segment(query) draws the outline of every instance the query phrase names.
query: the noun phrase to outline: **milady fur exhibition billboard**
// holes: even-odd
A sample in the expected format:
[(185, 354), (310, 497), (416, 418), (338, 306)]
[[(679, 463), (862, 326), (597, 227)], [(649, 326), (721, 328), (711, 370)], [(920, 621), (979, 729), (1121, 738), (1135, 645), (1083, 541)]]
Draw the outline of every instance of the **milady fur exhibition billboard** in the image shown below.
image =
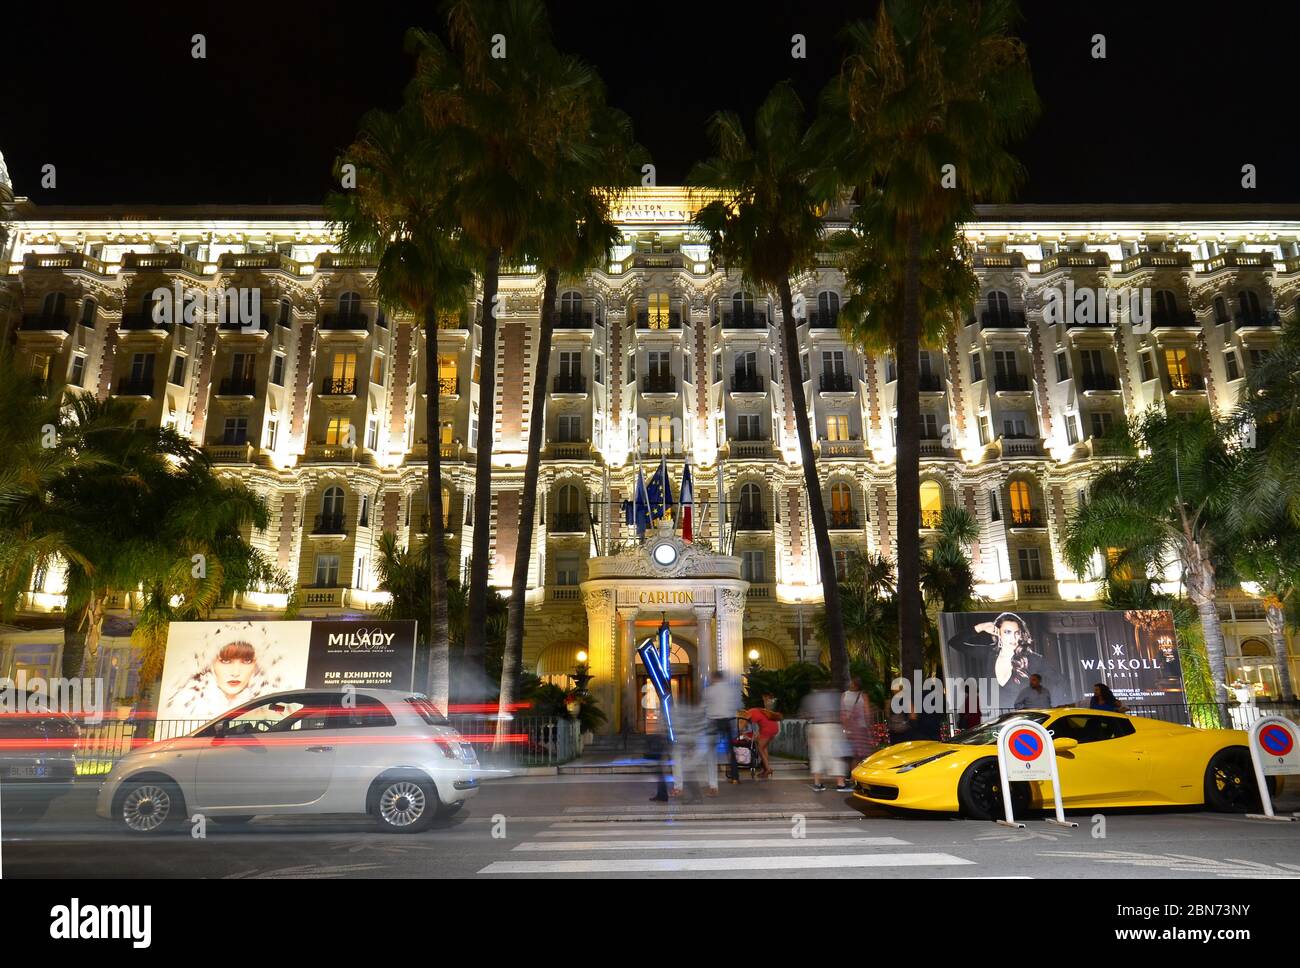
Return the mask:
[(1088, 706), (1096, 683), (1105, 684), (1126, 707), (1165, 706), (1182, 707), (1186, 700), (1172, 614), (1164, 610), (1098, 611), (1050, 611), (942, 613), (940, 623), (944, 672), (949, 682), (973, 679), (980, 683), (980, 711), (985, 719), (1016, 707), (1033, 674), (1038, 674), (1051, 702), (1028, 705)]
[(207, 721), (260, 696), (290, 689), (353, 686), (410, 690), (413, 684), (416, 634), (416, 621), (241, 621), (233, 622), (173, 622), (170, 627), (161, 686), (159, 720)]

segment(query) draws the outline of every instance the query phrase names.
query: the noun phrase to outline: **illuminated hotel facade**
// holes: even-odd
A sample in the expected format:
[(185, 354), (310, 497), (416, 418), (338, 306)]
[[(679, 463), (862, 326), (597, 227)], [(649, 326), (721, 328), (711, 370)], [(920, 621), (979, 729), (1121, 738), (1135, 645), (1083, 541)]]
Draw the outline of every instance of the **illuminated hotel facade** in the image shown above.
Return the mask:
[[(749, 291), (710, 261), (682, 188), (635, 190), (616, 213), (625, 238), (608, 265), (561, 289), (547, 385), (546, 427), (528, 595), (525, 666), (543, 675), (565, 675), (589, 646), (596, 679), (625, 679), (634, 660), (592, 630), (608, 626), (613, 644), (665, 615), (674, 620), (675, 674), (692, 681), (713, 662), (733, 667), (755, 651), (766, 667), (823, 655), (814, 622), (822, 598), (791, 401), (785, 389), (792, 368), (803, 379), (838, 568), (852, 549), (892, 556), (900, 527), (932, 532), (943, 506), (964, 506), (980, 524), (972, 555), (982, 597), (1009, 609), (1096, 608), (1097, 584), (1075, 577), (1061, 561), (1062, 529), (1097, 468), (1098, 439), (1110, 425), (1153, 404), (1230, 411), (1245, 378), (1300, 309), (1300, 208), (1014, 206), (984, 209), (967, 229), (982, 290), (973, 319), (921, 357), (922, 520), (898, 522), (894, 491), (894, 361), (857, 352), (836, 328), (845, 282), (831, 260), (794, 280), (802, 358), (788, 367), (777, 331), (782, 316), (774, 294)], [(473, 529), (474, 456), (481, 434), (493, 433), (492, 535), (492, 583), (508, 591), (515, 555), (544, 279), (534, 266), (512, 267), (501, 278), (495, 388), (479, 386), (479, 307), (442, 320), (436, 379), (426, 380), (423, 330), (402, 314), (383, 314), (369, 292), (374, 267), (339, 253), (320, 209), (305, 207), (43, 207), (19, 199), (0, 257), (0, 327), (18, 355), (56, 391), (129, 398), (143, 422), (174, 427), (204, 449), (216, 465), (266, 497), (272, 521), (251, 540), (300, 583), (307, 615), (363, 613), (382, 599), (373, 568), (382, 531), (416, 544), (427, 534), (426, 448), (441, 447), (445, 488), (441, 500), (454, 576), (464, 573)], [(665, 571), (643, 570), (618, 504), (630, 496), (638, 465), (649, 475), (665, 455), (677, 489), (685, 459), (693, 466), (699, 544)], [(1231, 672), (1276, 692), (1276, 662), (1261, 601), (1233, 592), (1222, 597)], [(209, 304), (191, 324), (155, 322), (152, 292), (258, 291), (262, 316), (255, 328), (220, 324)], [(1052, 291), (1123, 296), (1091, 322), (1052, 316)], [(35, 616), (61, 608), (60, 576), (39, 573), (25, 606)], [(248, 595), (221, 613), (275, 615), (276, 597)], [(438, 389), (443, 426), (426, 426), (424, 386)], [(44, 638), (13, 634), (0, 663), (20, 666), (19, 649)], [(1149, 294), (1149, 326), (1134, 316), (1129, 293)], [(1291, 644), (1291, 680), (1300, 682), (1300, 662)], [(828, 215), (828, 231), (844, 227), (843, 212)]]

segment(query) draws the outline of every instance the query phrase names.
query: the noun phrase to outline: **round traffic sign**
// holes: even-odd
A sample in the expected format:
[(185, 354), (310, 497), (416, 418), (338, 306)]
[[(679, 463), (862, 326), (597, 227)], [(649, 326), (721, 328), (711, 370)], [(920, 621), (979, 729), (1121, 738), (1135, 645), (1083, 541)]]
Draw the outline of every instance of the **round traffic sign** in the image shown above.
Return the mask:
[(1044, 748), (1040, 736), (1034, 731), (1027, 729), (1020, 729), (1010, 735), (1007, 745), (1013, 756), (1022, 761), (1029, 762), (1036, 760), (1041, 756)]
[(1264, 750), (1272, 755), (1281, 757), (1290, 753), (1294, 745), (1294, 740), (1289, 730), (1278, 724), (1270, 724), (1262, 729), (1259, 734), (1259, 741)]

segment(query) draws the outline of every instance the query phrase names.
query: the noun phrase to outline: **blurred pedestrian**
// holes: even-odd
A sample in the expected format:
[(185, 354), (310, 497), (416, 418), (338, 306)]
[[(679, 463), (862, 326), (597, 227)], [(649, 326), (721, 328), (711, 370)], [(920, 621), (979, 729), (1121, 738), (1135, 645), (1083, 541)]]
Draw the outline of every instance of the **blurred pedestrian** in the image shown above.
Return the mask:
[[(709, 751), (714, 735), (703, 705), (682, 701), (673, 706), (674, 745), (673, 750), (673, 771), (675, 783), (675, 792), (686, 803), (703, 803), (702, 789), (707, 779), (707, 768), (714, 763)], [(712, 779), (716, 789), (716, 765), (714, 765)]]
[(860, 762), (868, 757), (877, 747), (877, 741), (873, 730), (872, 713), (868, 697), (863, 690), (861, 679), (855, 676), (850, 679), (849, 687), (841, 696), (841, 721), (854, 763)]
[(809, 720), (808, 733), (808, 746), (810, 757), (810, 769), (813, 779), (812, 790), (823, 793), (826, 789), (821, 778), (827, 775), (835, 779), (837, 792), (851, 792), (852, 788), (846, 781), (847, 772), (845, 765), (848, 746), (840, 719), (841, 707), (841, 696), (829, 686), (815, 688), (806, 695), (801, 705), (800, 716)]
[(726, 774), (729, 783), (738, 784), (738, 770), (733, 751), (733, 741), (735, 737), (737, 713), (741, 706), (740, 686), (738, 680), (724, 675), (721, 671), (714, 670), (704, 691), (704, 705), (713, 733), (713, 739), (708, 776), (709, 782), (709, 795), (716, 796), (718, 788), (717, 762), (718, 744), (722, 744), (727, 761)]

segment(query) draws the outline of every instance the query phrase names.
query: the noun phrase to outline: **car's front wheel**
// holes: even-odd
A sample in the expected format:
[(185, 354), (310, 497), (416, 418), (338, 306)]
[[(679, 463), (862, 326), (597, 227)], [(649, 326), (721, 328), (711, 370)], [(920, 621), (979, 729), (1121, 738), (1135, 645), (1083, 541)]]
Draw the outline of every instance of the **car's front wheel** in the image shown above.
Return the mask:
[[(988, 821), (1004, 819), (1005, 811), (1000, 777), (996, 758), (989, 757), (973, 764), (963, 773), (958, 785), (958, 802), (962, 814), (972, 819)], [(1030, 789), (1023, 783), (1011, 783), (1012, 808), (1017, 815), (1021, 815), (1031, 807)]]
[(426, 778), (411, 774), (403, 774), (381, 778), (372, 791), (370, 812), (383, 831), (395, 833), (416, 833), (427, 829), (439, 811), (439, 799), (434, 785)]
[[(1204, 779), (1205, 805), (1218, 812), (1237, 813), (1262, 810), (1262, 806), (1253, 765), (1249, 751), (1246, 747), (1229, 747), (1216, 753), (1207, 767)], [(1270, 776), (1267, 780), (1271, 792), (1274, 788), (1275, 781)]]
[(151, 834), (163, 832), (182, 823), (186, 815), (183, 797), (177, 784), (163, 778), (147, 777), (125, 783), (117, 795), (115, 815), (129, 831), (139, 834)]

